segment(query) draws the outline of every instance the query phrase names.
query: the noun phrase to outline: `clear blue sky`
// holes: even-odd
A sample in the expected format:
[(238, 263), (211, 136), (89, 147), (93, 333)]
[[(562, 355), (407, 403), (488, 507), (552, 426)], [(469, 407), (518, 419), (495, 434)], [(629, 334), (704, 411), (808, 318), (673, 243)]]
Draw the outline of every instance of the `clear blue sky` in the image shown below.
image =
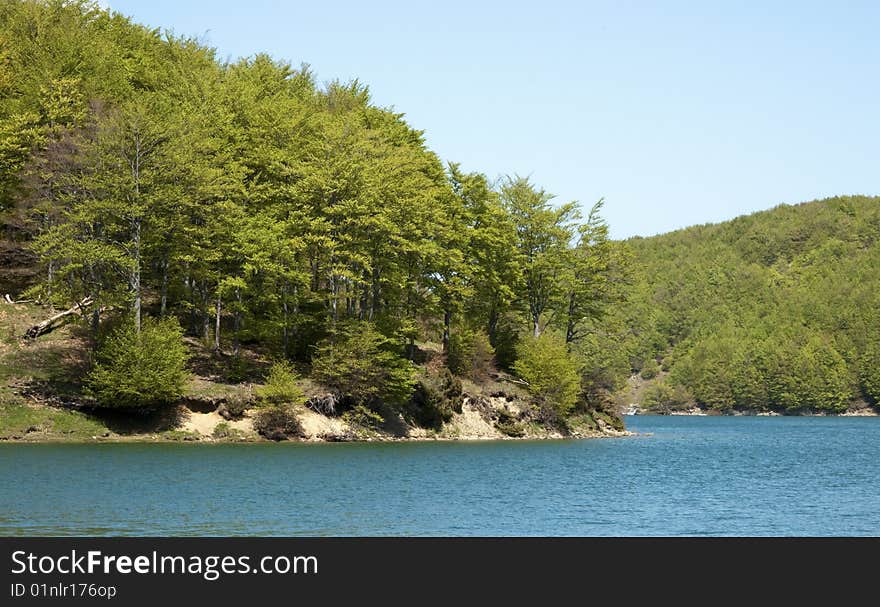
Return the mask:
[(724, 220), (748, 212), (838, 194), (880, 194), (880, 35), (880, 3), (871, 1), (633, 2), (626, 1), (540, 2), (419, 1), (295, 2), (260, 0), (108, 0), (112, 8), (144, 24), (202, 38), (225, 60), (265, 52), (296, 64), (309, 63), (322, 81), (357, 78), (369, 85), (375, 102), (405, 113), (410, 124), (425, 131), (428, 145), (442, 157), (493, 177), (516, 173), (527, 175), (562, 201), (579, 200), (586, 208), (602, 196), (614, 237), (654, 234), (693, 224)]

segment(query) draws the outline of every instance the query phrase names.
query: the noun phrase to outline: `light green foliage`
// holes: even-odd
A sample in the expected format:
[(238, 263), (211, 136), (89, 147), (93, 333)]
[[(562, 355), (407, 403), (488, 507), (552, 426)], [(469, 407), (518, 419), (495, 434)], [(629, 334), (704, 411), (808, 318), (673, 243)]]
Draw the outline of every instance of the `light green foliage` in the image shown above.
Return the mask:
[(797, 362), (800, 373), (796, 376), (799, 381), (803, 407), (814, 410), (827, 410), (833, 412), (845, 410), (853, 395), (851, 376), (845, 361), (832, 344), (818, 337), (812, 337), (800, 350)]
[(597, 324), (603, 321), (609, 308), (624, 301), (630, 277), (629, 267), (630, 263), (628, 249), (619, 243), (613, 243), (608, 236), (609, 226), (599, 214), (605, 201), (601, 200), (593, 206), (585, 222), (577, 228), (578, 238), (577, 243), (568, 254), (567, 263), (560, 273), (561, 290), (559, 306), (565, 311), (566, 341), (570, 343), (579, 341), (594, 331)]
[(460, 202), (458, 222), (450, 227), (458, 232), (459, 237), (467, 237), (457, 243), (462, 247), (463, 259), (460, 267), (451, 269), (451, 278), (461, 281), (463, 287), (459, 295), (465, 299), (464, 304), (467, 317), (486, 328), (490, 341), (496, 343), (498, 323), (502, 316), (517, 299), (517, 294), (522, 282), (521, 258), (517, 249), (510, 244), (516, 242), (516, 227), (511, 216), (502, 205), (500, 194), (492, 189), (485, 175), (478, 173), (464, 173), (458, 164), (451, 163), (447, 172), (453, 196)]
[(134, 408), (147, 409), (174, 402), (182, 396), (184, 383), (187, 377), (184, 366), (187, 359), (186, 349), (181, 339), (182, 331), (175, 319), (146, 319), (139, 333), (133, 324), (125, 323), (107, 336), (97, 351), (95, 365), (87, 379), (87, 389), (101, 406), (116, 408)]
[(513, 368), (516, 374), (527, 382), (529, 391), (539, 402), (548, 407), (558, 415), (563, 416), (570, 412), (576, 403), (580, 390), (581, 378), (579, 361), (568, 349), (563, 338), (552, 332), (544, 332), (541, 336), (523, 340), (517, 350), (518, 356)]
[(583, 362), (584, 386), (586, 392), (592, 393), (598, 390), (613, 393), (624, 385), (631, 372), (633, 361), (637, 357), (631, 350), (631, 332), (618, 316), (611, 314), (600, 322), (592, 321), (586, 323), (589, 328), (574, 342), (568, 344)]
[(240, 433), (229, 425), (228, 422), (219, 422), (214, 428), (212, 432), (212, 437), (216, 439), (233, 439), (241, 435)]
[(0, 391), (0, 438), (9, 439), (16, 437), (43, 441), (48, 436), (58, 436), (68, 440), (74, 439), (85, 440), (106, 435), (109, 431), (105, 425), (81, 412), (52, 408), (36, 408), (24, 402), (18, 402), (13, 398), (3, 398), (7, 396)]
[(300, 378), (291, 364), (287, 361), (282, 360), (273, 364), (263, 385), (257, 388), (256, 392), (258, 397), (267, 402), (275, 404), (281, 403), (300, 404), (304, 401), (304, 393), (298, 382)]
[(840, 412), (860, 396), (872, 401), (877, 395), (873, 378), (876, 326), (876, 292), (880, 279), (880, 248), (875, 245), (880, 227), (880, 207), (876, 198), (841, 197), (794, 206), (786, 205), (717, 225), (699, 226), (648, 239), (632, 239), (628, 244), (640, 268), (628, 304), (614, 313), (633, 328), (628, 342), (634, 351), (664, 358), (672, 385), (686, 388), (699, 404), (719, 409), (737, 409)]
[(645, 362), (641, 369), (640, 374), (643, 379), (651, 379), (657, 376), (660, 370), (660, 366), (654, 358), (648, 358)]
[[(405, 404), (413, 391), (412, 361), (420, 358), (416, 342), (441, 340), (456, 372), (478, 378), (492, 370), (493, 350), (502, 368), (511, 368), (520, 335), (559, 331), (584, 363), (584, 381), (593, 390), (610, 390), (626, 377), (628, 358), (645, 357), (653, 344), (626, 337), (629, 318), (609, 314), (629, 286), (628, 247), (609, 241), (599, 202), (581, 225), (577, 203), (554, 204), (552, 195), (526, 178), (509, 177), (496, 186), (483, 174), (442, 162), (402, 114), (376, 105), (360, 81), (322, 83), (310, 70), (260, 54), (228, 64), (196, 40), (164, 34), (84, 1), (25, 0), (0, 3), (0, 208), (2, 217), (38, 259), (35, 278), (28, 286), (30, 294), (63, 309), (88, 296), (95, 302), (88, 317), (96, 337), (109, 309), (128, 309), (136, 330), (140, 317), (177, 317), (226, 363), (222, 373), (230, 381), (251, 378), (245, 347), (313, 367), (314, 376), (356, 405)], [(281, 376), (265, 385), (266, 399), (287, 403), (301, 398)], [(662, 334), (651, 318), (643, 321), (638, 335)], [(111, 390), (98, 380), (110, 367), (104, 362), (95, 379), (96, 394)], [(141, 400), (140, 389), (131, 387), (128, 399)]]
[(347, 424), (369, 429), (376, 429), (384, 422), (384, 418), (379, 414), (362, 404), (358, 404), (342, 415), (342, 420)]
[(512, 218), (517, 233), (516, 246), (521, 260), (524, 288), (524, 297), (532, 327), (533, 336), (537, 337), (546, 326), (545, 314), (564, 293), (563, 276), (572, 259), (569, 245), (575, 230), (573, 223), (579, 216), (576, 204), (572, 201), (557, 208), (550, 205), (552, 195), (536, 187), (526, 178), (518, 177), (506, 179), (501, 188), (501, 197), (505, 208)]
[(690, 397), (686, 390), (680, 386), (674, 387), (663, 381), (650, 384), (645, 390), (643, 396), (643, 405), (652, 410), (657, 411), (670, 411), (679, 410), (686, 407), (690, 401)]
[(450, 371), (456, 375), (469, 378), (476, 381), (486, 379), (494, 366), (494, 350), (485, 332), (462, 326), (452, 333), (447, 359), (447, 365)]
[(859, 360), (859, 378), (862, 389), (865, 395), (874, 403), (880, 402), (880, 346), (875, 338), (867, 344), (863, 353)]
[(354, 405), (377, 406), (381, 404), (400, 405), (406, 402), (412, 394), (415, 386), (414, 368), (411, 362), (401, 357), (394, 346), (368, 323), (360, 322), (344, 327), (335, 338), (328, 339), (318, 346), (312, 362), (312, 379), (332, 390)]

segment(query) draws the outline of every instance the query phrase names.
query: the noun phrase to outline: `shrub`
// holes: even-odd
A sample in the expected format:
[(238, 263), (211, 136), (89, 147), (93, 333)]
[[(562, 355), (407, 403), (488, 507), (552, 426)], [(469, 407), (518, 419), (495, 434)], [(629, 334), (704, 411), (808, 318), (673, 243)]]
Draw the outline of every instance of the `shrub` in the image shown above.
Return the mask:
[(220, 416), (227, 420), (234, 419), (240, 419), (244, 414), (251, 402), (243, 395), (235, 394), (229, 397), (218, 407), (217, 412)]
[(880, 346), (873, 342), (869, 343), (864, 352), (859, 359), (859, 371), (858, 375), (862, 391), (866, 395), (870, 402), (875, 404), (880, 403)]
[(224, 374), (224, 378), (228, 383), (238, 384), (244, 382), (253, 374), (254, 370), (249, 362), (239, 354), (229, 359)]
[(425, 376), (419, 378), (411, 402), (409, 415), (418, 426), (437, 429), (450, 420), (455, 412), (461, 413), (462, 407), (462, 384), (448, 369), (444, 369), (439, 377)]
[(297, 383), (300, 378), (290, 363), (282, 360), (273, 364), (266, 378), (264, 385), (257, 388), (256, 393), (259, 398), (269, 403), (277, 404), (281, 403), (300, 404), (305, 401), (304, 392)]
[(296, 415), (292, 406), (286, 405), (277, 405), (260, 410), (254, 418), (254, 429), (261, 435), (271, 440), (279, 441), (304, 436), (305, 432)]
[(660, 381), (646, 387), (642, 398), (644, 406), (653, 410), (676, 410), (684, 408), (691, 402), (691, 398), (686, 389), (680, 386), (673, 387), (664, 381)]
[(596, 420), (601, 420), (614, 429), (618, 431), (623, 431), (625, 427), (623, 420), (619, 416), (613, 415), (598, 411), (594, 411), (593, 415)]
[(379, 414), (363, 405), (357, 405), (342, 415), (342, 420), (350, 425), (359, 426), (366, 428), (376, 428), (384, 422), (384, 418)]
[(494, 349), (495, 360), (499, 367), (506, 370), (512, 370), (513, 366), (517, 357), (517, 349), (520, 339), (518, 327), (519, 323), (513, 318), (509, 316), (503, 316), (498, 320), (495, 330), (494, 336), (491, 343)]
[(447, 355), (447, 366), (453, 374), (469, 378), (476, 381), (486, 378), (492, 370), (494, 365), (494, 350), (485, 332), (463, 327), (450, 336), (449, 351)]
[(643, 379), (648, 380), (652, 379), (657, 376), (660, 371), (660, 367), (657, 362), (654, 358), (647, 358), (641, 370), (640, 375)]
[(566, 343), (561, 337), (546, 331), (537, 339), (531, 338), (521, 341), (517, 351), (517, 359), (513, 366), (515, 373), (528, 384), (529, 391), (548, 412), (562, 418), (569, 413), (576, 403), (580, 390), (581, 377), (579, 370), (580, 366), (575, 356), (568, 351)]
[(212, 437), (215, 439), (240, 440), (244, 438), (244, 434), (239, 430), (231, 426), (226, 422), (219, 422), (214, 428), (212, 432)]
[(202, 440), (202, 435), (196, 432), (182, 429), (173, 429), (163, 432), (161, 436), (166, 440), (175, 441), (179, 441), (194, 442)]
[(104, 407), (150, 409), (179, 400), (183, 393), (183, 388), (187, 375), (185, 368), (187, 353), (182, 340), (182, 331), (175, 318), (157, 319), (145, 318), (139, 333), (131, 322), (119, 326), (104, 339), (96, 353), (96, 364), (86, 379), (86, 390)]
[(498, 413), (498, 419), (495, 423), (495, 427), (502, 433), (513, 438), (522, 438), (525, 434), (525, 429), (519, 421), (507, 411), (502, 409)]
[(400, 357), (391, 343), (368, 323), (359, 321), (343, 329), (334, 340), (326, 340), (319, 345), (312, 362), (312, 378), (333, 391), (352, 406), (362, 405), (373, 408), (381, 403), (400, 405), (409, 400), (415, 386), (414, 369), (411, 362)]
[(852, 380), (845, 360), (831, 343), (827, 343), (822, 339), (813, 337), (802, 347), (797, 360), (800, 378), (799, 387), (803, 406), (810, 409), (840, 412), (845, 410), (853, 395)]

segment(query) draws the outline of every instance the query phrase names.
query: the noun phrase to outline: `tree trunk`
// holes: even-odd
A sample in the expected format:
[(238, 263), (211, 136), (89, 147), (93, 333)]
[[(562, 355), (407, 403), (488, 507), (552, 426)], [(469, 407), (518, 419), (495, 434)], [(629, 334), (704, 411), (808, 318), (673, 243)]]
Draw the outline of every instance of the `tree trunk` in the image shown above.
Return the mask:
[(48, 264), (47, 271), (47, 302), (49, 306), (50, 311), (53, 310), (52, 301), (52, 287), (54, 280), (54, 260), (50, 260)]
[(201, 308), (202, 336), (203, 341), (206, 347), (210, 344), (210, 315), (209, 311), (210, 307), (207, 285), (204, 281), (200, 289), (202, 302)]
[(338, 320), (338, 282), (335, 276), (331, 280), (331, 295), (332, 317), (334, 329)]
[[(98, 310), (94, 310), (92, 313), (91, 326), (91, 336), (93, 348), (97, 347), (98, 332), (100, 319)], [(97, 285), (97, 278), (93, 264), (89, 264), (89, 274), (93, 287), (92, 292), (89, 297), (93, 300), (97, 299), (97, 288), (94, 286)]]
[(499, 319), (499, 314), (496, 308), (494, 307), (489, 311), (488, 326), (488, 335), (490, 343), (494, 346), (496, 345), (497, 326)]
[(368, 274), (364, 272), (360, 289), (361, 291), (358, 306), (358, 319), (362, 321), (367, 319), (369, 303), (369, 293), (370, 287)]
[(289, 349), (288, 320), (289, 315), (288, 312), (287, 287), (286, 284), (282, 287), (281, 295), (283, 315), (282, 332), (282, 348), (284, 357), (287, 358)]
[(575, 317), (575, 296), (573, 293), (569, 295), (569, 302), (566, 327), (566, 343), (569, 344), (573, 342), (575, 338), (575, 326), (576, 322)]
[(141, 283), (140, 268), (141, 256), (140, 252), (141, 242), (141, 221), (139, 217), (132, 221), (132, 260), (133, 264), (130, 279), (130, 286), (134, 295), (133, 308), (133, 313), (136, 333), (141, 331)]
[(216, 300), (215, 315), (214, 351), (218, 353), (220, 352), (220, 343), (221, 321), (221, 310), (222, 302), (219, 294)]
[(238, 356), (240, 350), (239, 339), (239, 332), (241, 320), (241, 307), (242, 299), (240, 289), (236, 288), (235, 293), (237, 305), (233, 317), (233, 355)]
[(379, 311), (380, 301), (379, 269), (374, 267), (373, 274), (372, 272), (371, 299), (368, 320), (372, 322), (376, 313)]
[[(131, 288), (134, 295), (133, 312), (136, 332), (140, 334), (141, 326), (141, 271), (140, 267), (141, 261), (141, 228), (142, 220), (140, 216), (136, 216), (131, 221), (132, 234), (132, 255)], [(132, 174), (134, 185), (135, 205), (140, 205), (140, 165), (142, 153), (140, 132), (135, 137), (135, 153), (132, 169)]]
[(162, 272), (160, 296), (160, 316), (164, 317), (166, 313), (167, 305), (168, 277), (168, 273), (169, 263), (167, 259), (162, 261)]
[(452, 315), (451, 310), (447, 308), (444, 312), (444, 326), (442, 340), (442, 344), (443, 352), (449, 352), (450, 339), (451, 319)]
[(100, 314), (98, 309), (92, 310), (91, 324), (91, 328), (92, 338), (95, 344), (97, 344), (98, 333), (99, 329), (100, 318)]
[[(7, 292), (4, 296), (5, 302), (11, 305), (28, 303), (32, 303), (36, 300), (31, 299), (21, 300), (13, 300)], [(52, 310), (51, 306), (49, 310)]]
[(190, 304), (190, 331), (192, 335), (197, 336), (199, 335), (198, 325), (197, 304), (195, 300), (195, 294), (194, 281), (191, 276), (187, 273), (185, 277), (184, 282), (186, 288), (188, 301)]

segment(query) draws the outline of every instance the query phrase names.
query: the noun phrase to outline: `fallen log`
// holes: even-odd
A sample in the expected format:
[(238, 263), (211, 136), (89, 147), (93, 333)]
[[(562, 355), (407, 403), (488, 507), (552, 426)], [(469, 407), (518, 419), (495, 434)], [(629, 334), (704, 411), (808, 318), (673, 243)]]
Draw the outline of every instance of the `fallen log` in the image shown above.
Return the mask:
[(7, 303), (11, 305), (21, 304), (26, 303), (32, 303), (36, 300), (13, 300), (8, 293), (6, 293), (4, 298), (6, 302)]
[(24, 339), (34, 339), (40, 336), (48, 333), (58, 328), (67, 322), (68, 318), (74, 315), (82, 315), (86, 308), (93, 303), (92, 297), (86, 297), (69, 309), (56, 314), (45, 320), (37, 324), (30, 327), (24, 334)]

